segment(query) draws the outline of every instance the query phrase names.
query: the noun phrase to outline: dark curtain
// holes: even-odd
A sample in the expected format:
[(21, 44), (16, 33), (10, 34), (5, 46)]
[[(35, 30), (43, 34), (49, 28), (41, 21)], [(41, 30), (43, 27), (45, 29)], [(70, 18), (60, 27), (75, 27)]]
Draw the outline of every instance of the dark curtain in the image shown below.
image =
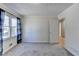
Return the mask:
[(21, 43), (22, 41), (22, 37), (21, 26), (21, 19), (17, 17), (17, 43)]
[(0, 10), (0, 55), (2, 55), (3, 49), (3, 43), (2, 32), (2, 28), (4, 19), (5, 11), (1, 9)]

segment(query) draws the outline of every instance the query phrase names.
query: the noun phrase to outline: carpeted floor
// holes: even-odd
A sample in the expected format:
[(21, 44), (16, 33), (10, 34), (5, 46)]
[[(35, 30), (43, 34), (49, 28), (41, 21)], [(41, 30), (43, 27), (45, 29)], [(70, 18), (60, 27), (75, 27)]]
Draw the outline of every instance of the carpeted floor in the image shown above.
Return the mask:
[(59, 47), (59, 45), (57, 44), (36, 44), (26, 43), (22, 43), (13, 48), (2, 56), (72, 56), (70, 53), (63, 48)]

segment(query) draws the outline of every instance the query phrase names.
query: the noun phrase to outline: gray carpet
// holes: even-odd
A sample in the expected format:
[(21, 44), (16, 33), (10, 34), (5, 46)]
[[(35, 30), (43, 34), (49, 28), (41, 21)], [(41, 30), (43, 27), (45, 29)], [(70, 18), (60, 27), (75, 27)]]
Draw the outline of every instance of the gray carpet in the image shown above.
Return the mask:
[(31, 44), (27, 43), (24, 43), (20, 44), (13, 48), (2, 56), (72, 56), (70, 53), (63, 48), (62, 48), (57, 44), (51, 45), (53, 44)]

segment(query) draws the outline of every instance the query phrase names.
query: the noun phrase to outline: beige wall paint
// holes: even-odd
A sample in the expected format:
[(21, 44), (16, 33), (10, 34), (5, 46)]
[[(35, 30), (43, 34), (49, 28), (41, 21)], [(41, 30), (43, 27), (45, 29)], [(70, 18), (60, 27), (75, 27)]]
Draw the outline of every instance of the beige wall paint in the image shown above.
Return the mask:
[(64, 22), (65, 36), (65, 43), (64, 41), (65, 45), (65, 48), (71, 52), (71, 53), (75, 55), (79, 55), (79, 45), (78, 47), (79, 43), (79, 4), (75, 4), (73, 5), (64, 11), (60, 14), (59, 15), (58, 17), (64, 17), (65, 18)]
[[(24, 19), (22, 20), (22, 33), (23, 35), (22, 34), (23, 42), (47, 42), (48, 43), (49, 42), (50, 43), (58, 42), (58, 21), (56, 17), (51, 17), (51, 16), (27, 16), (27, 17), (25, 16)], [(31, 34), (33, 34), (33, 35), (35, 34), (35, 35), (37, 35), (37, 36), (31, 36)], [(30, 34), (30, 33), (32, 33)], [(30, 34), (30, 35), (29, 34)]]

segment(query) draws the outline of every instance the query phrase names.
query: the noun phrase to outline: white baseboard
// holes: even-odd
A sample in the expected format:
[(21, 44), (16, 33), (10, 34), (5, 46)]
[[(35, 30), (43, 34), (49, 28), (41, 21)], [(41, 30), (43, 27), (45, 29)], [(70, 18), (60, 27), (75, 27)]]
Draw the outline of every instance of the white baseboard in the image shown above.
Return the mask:
[(75, 49), (69, 46), (64, 45), (66, 46), (63, 47), (69, 51), (69, 52), (75, 56), (79, 56), (79, 51), (78, 51)]

